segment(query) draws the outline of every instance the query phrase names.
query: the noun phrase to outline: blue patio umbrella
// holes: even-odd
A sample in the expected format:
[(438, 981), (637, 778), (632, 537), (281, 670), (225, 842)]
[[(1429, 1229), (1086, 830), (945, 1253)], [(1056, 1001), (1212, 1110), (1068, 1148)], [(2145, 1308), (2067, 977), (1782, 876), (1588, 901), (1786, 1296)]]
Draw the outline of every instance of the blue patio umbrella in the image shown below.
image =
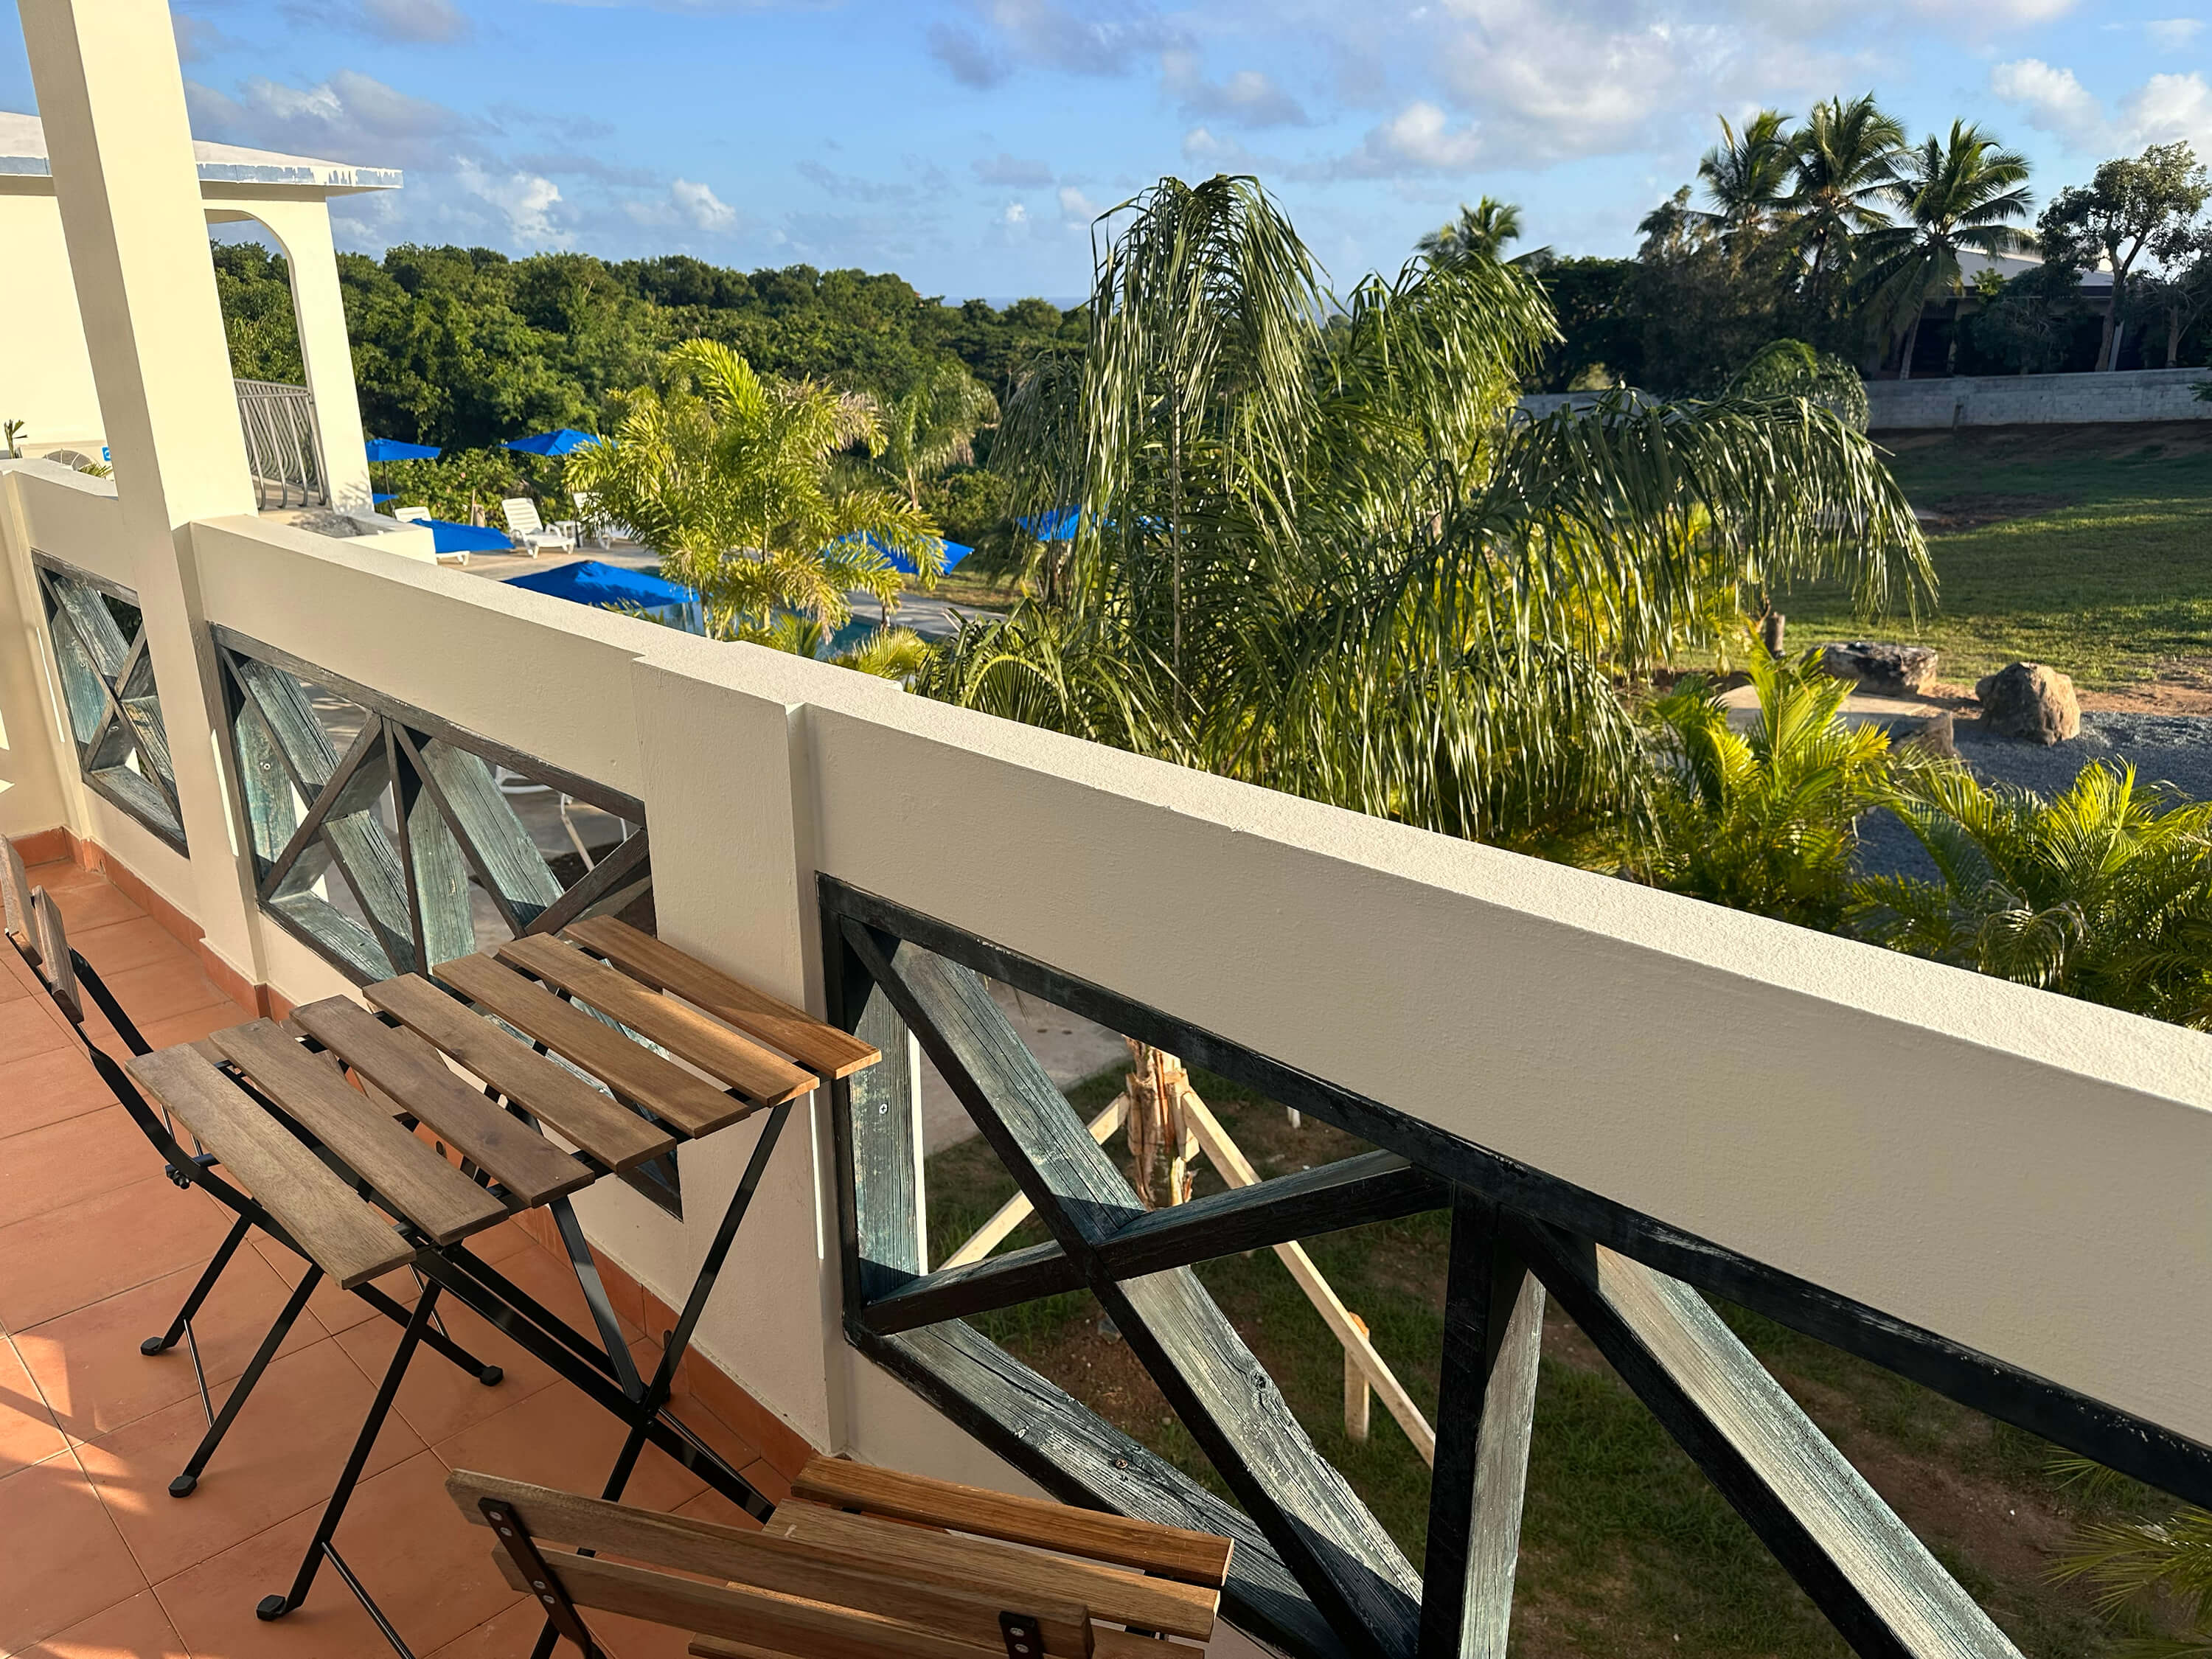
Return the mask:
[(633, 570), (597, 561), (582, 561), (507, 579), (507, 584), (589, 605), (624, 610), (635, 609), (700, 632), (699, 596), (695, 590), (667, 580), (652, 573)]
[[(880, 554), (893, 568), (909, 575), (919, 574), (919, 567), (910, 557), (890, 548), (871, 533), (863, 532), (860, 538)], [(940, 571), (948, 571), (955, 568), (975, 550), (971, 547), (946, 540), (942, 543), (944, 556)]]
[(1042, 542), (1069, 541), (1075, 538), (1079, 520), (1078, 510), (1073, 507), (1066, 507), (1022, 517), (1015, 520), (1020, 528)]
[(368, 460), (373, 464), (406, 460), (436, 460), (442, 452), (436, 447), (407, 443), (398, 441), (379, 438), (368, 440), (366, 446)]
[(438, 554), (487, 552), (503, 553), (514, 551), (514, 544), (507, 533), (498, 529), (455, 521), (431, 519), (414, 521), (431, 530), (434, 550)]
[(506, 442), (502, 447), (514, 451), (551, 457), (563, 456), (576, 449), (599, 443), (601, 439), (596, 434), (564, 428)]

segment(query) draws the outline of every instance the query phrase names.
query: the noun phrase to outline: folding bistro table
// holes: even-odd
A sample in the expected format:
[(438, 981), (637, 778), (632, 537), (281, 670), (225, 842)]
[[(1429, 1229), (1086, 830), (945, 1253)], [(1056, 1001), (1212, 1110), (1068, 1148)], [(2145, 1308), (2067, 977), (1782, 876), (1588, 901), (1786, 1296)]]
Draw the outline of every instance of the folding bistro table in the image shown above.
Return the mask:
[[(665, 1410), (678, 1367), (795, 1100), (817, 1085), (874, 1064), (878, 1050), (612, 918), (598, 918), (434, 967), (434, 977), (483, 1012), (412, 974), (366, 988), (374, 1013), (342, 996), (296, 1009), (289, 1030), (262, 1019), (130, 1062), (136, 1082), (188, 1127), (281, 1223), (318, 1270), (350, 1289), (402, 1265), (414, 1267), (423, 1286), (290, 1589), (258, 1604), (261, 1618), (276, 1620), (301, 1604), (326, 1556), (399, 1652), (408, 1651), (333, 1546), (337, 1528), (416, 1347), (428, 1339), (441, 1292), (473, 1309), (629, 1427), (604, 1493), (617, 1498), (647, 1444), (655, 1445), (763, 1522), (775, 1505)], [(765, 1112), (759, 1135), (650, 1379), (637, 1371), (568, 1200), (576, 1189), (667, 1157), (676, 1146)], [(509, 1215), (542, 1206), (555, 1221), (596, 1327), (596, 1340), (574, 1328), (469, 1250), (468, 1239)]]

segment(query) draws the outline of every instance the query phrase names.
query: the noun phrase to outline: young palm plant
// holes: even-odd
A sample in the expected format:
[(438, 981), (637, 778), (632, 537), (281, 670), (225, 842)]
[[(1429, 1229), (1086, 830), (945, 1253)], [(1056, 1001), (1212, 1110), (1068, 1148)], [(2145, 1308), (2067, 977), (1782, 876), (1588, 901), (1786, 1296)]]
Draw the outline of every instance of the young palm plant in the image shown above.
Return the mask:
[(1073, 539), (1038, 546), (1036, 596), (1004, 619), (971, 624), (920, 684), (937, 696), (1449, 834), (1544, 843), (1634, 810), (1644, 775), (1642, 743), (1613, 682), (1708, 635), (1715, 586), (1837, 575), (1875, 608), (1929, 585), (1925, 550), (1903, 498), (1862, 434), (1804, 398), (1738, 396), (1697, 405), (1638, 406), (1624, 398), (1530, 422), (1516, 413), (1518, 380), (1555, 333), (1542, 289), (1526, 270), (1493, 261), (1413, 262), (1393, 281), (1370, 276), (1340, 301), (1325, 293), (1310, 253), (1255, 179), (1219, 177), (1194, 187), (1170, 179), (1125, 206), (1126, 227), (1099, 252), (1087, 352), (1045, 360), (1017, 385), (994, 447), (1019, 517), (1072, 520)]
[[(2119, 1638), (2113, 1650), (2123, 1659), (2212, 1659), (2212, 1510), (2182, 1504), (2158, 1518), (2094, 1518), (2077, 1522), (2069, 1546), (2050, 1574), (2056, 1583), (2085, 1583), (2094, 1588), (2095, 1605), (2106, 1617), (2133, 1631)], [(2066, 1455), (2055, 1461), (2053, 1472), (2094, 1499), (2126, 1499), (2139, 1492), (2133, 1482), (2085, 1459)], [(2154, 1623), (2167, 1625), (2168, 1633), (2154, 1633), (2142, 1627)]]
[(1962, 293), (1961, 249), (1992, 255), (2024, 251), (2032, 240), (2012, 222), (2025, 220), (2030, 203), (2027, 161), (1970, 124), (1954, 120), (1945, 140), (1931, 136), (1904, 156), (1888, 191), (1905, 222), (1869, 233), (1862, 240), (1866, 271), (1861, 281), (1890, 337), (1904, 332), (1900, 378), (1910, 378), (1923, 315), (1929, 299)]
[(879, 451), (883, 433), (874, 405), (817, 383), (768, 380), (720, 342), (690, 340), (666, 354), (661, 386), (634, 392), (612, 438), (569, 457), (569, 485), (596, 493), (599, 509), (626, 524), (661, 558), (663, 575), (699, 591), (710, 637), (776, 644), (779, 615), (802, 611), (830, 632), (850, 618), (849, 592), (861, 589), (893, 607), (904, 584), (890, 556), (902, 555), (927, 574), (941, 567), (943, 543), (930, 516), (900, 495), (877, 487), (842, 485), (833, 474), (833, 459), (855, 444)]
[(1653, 884), (1717, 903), (1829, 931), (1841, 927), (1850, 906), (1856, 820), (1890, 795), (1888, 736), (1878, 725), (1847, 723), (1839, 716), (1850, 686), (1819, 669), (1817, 651), (1786, 662), (1754, 649), (1748, 665), (1758, 707), (1744, 730), (1736, 730), (1718, 690), (1702, 678), (1686, 680), (1653, 706), (1661, 736), (1656, 849), (1640, 874)]
[(882, 448), (876, 465), (896, 482), (914, 509), (921, 509), (921, 484), (955, 466), (973, 465), (976, 434), (998, 416), (997, 402), (957, 360), (943, 357), (922, 370), (904, 391), (884, 404), (881, 412)]
[(2174, 803), (2137, 786), (2134, 771), (2091, 764), (2065, 793), (2047, 800), (2032, 791), (1985, 786), (1960, 769), (1931, 769), (1910, 777), (1893, 807), (1934, 861), (1936, 878), (1876, 877), (1859, 882), (1855, 902), (1867, 933), (1893, 948), (2196, 1028), (2212, 1029), (2212, 803)]

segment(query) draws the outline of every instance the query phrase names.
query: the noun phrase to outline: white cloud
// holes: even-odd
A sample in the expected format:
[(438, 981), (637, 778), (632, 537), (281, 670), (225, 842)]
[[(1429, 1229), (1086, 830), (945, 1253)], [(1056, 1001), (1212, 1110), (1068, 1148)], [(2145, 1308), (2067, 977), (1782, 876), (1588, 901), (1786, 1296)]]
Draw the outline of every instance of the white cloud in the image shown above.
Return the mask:
[(1408, 171), (1465, 173), (1486, 160), (1486, 137), (1478, 125), (1453, 125), (1445, 112), (1434, 103), (1417, 100), (1368, 134), (1357, 151), (1340, 163), (1337, 170), (1355, 176), (1382, 176)]
[(2179, 50), (2187, 47), (2204, 29), (2203, 20), (2191, 17), (2177, 17), (2148, 21), (2143, 26), (2147, 34), (2154, 45), (2167, 50)]
[(302, 88), (258, 76), (246, 81), (236, 97), (189, 82), (185, 88), (195, 134), (204, 138), (250, 144), (370, 166), (450, 166), (455, 140), (477, 130), (477, 123), (441, 104), (410, 96), (368, 76), (342, 69), (320, 83)]
[(1025, 204), (1018, 201), (1011, 201), (1006, 204), (1001, 215), (1001, 223), (1010, 227), (1022, 226), (1027, 222), (1028, 214)]
[(719, 199), (708, 185), (678, 178), (671, 182), (671, 196), (679, 213), (702, 231), (720, 232), (733, 228), (738, 218), (735, 209)]
[(688, 228), (708, 234), (728, 234), (744, 228), (744, 217), (733, 206), (722, 201), (708, 185), (678, 178), (672, 179), (665, 193), (649, 198), (631, 198), (620, 203), (622, 216), (640, 227)]
[(2056, 68), (2040, 59), (2028, 58), (1996, 64), (1990, 75), (1990, 88), (1998, 97), (2022, 106), (2032, 125), (2058, 136), (2077, 149), (2098, 149), (2104, 142), (2110, 130), (2101, 104), (2080, 82), (2070, 69)]
[(1239, 70), (1220, 82), (1207, 80), (1197, 52), (1176, 47), (1161, 54), (1163, 87), (1179, 100), (1185, 115), (1222, 117), (1251, 126), (1305, 125), (1311, 119), (1300, 103), (1265, 74), (1252, 69)]
[(550, 210), (562, 201), (558, 189), (548, 178), (520, 171), (496, 176), (472, 160), (463, 158), (455, 173), (463, 189), (489, 204), (503, 216), (515, 240), (536, 248), (565, 245), (571, 238), (554, 228)]
[(2033, 58), (1997, 64), (1990, 77), (1994, 93), (2022, 106), (2031, 125), (2059, 137), (2074, 150), (2100, 156), (2131, 153), (2154, 143), (2185, 141), (2212, 155), (2212, 87), (2199, 72), (2155, 74), (2123, 97), (2112, 112), (2069, 70)]
[(1147, 55), (1177, 45), (1181, 33), (1141, 0), (968, 0), (970, 24), (933, 24), (928, 37), (930, 52), (961, 83), (982, 88), (998, 84), (1022, 68), (1039, 68), (1077, 74), (1113, 76), (1126, 73)]
[(1100, 210), (1080, 189), (1072, 185), (1064, 185), (1057, 191), (1057, 199), (1063, 216), (1071, 220), (1087, 223), (1097, 216)]

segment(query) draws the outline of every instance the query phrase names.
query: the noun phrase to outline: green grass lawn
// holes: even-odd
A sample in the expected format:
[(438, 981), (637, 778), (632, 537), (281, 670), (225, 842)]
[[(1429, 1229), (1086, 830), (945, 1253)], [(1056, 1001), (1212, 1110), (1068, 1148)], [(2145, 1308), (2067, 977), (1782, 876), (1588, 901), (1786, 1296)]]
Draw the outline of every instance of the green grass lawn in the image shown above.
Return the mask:
[(1929, 538), (1941, 588), (1936, 609), (1915, 624), (1902, 617), (1869, 623), (1854, 617), (1845, 596), (1832, 589), (1813, 589), (1781, 599), (1794, 643), (1873, 635), (1926, 644), (1942, 652), (1942, 678), (1966, 684), (2013, 659), (2042, 660), (2069, 673), (2084, 688), (2115, 688), (2168, 676), (2203, 683), (2212, 666), (2212, 422), (2196, 425), (2027, 428), (1884, 436), (1894, 472), (1915, 505), (1955, 516), (1963, 527), (1936, 527)]
[[(1738, 1659), (1846, 1659), (1848, 1650), (1751, 1533), (1573, 1326), (1555, 1310), (1547, 1318), (1512, 1640), (1516, 1659), (1698, 1654)], [(1722, 1313), (1806, 1409), (2031, 1659), (2095, 1659), (2112, 1648), (2083, 1590), (2050, 1585), (2045, 1573), (2071, 1528), (2073, 1497), (2047, 1474), (2044, 1444), (1812, 1340), (1724, 1305)], [(1429, 1470), (1378, 1401), (1368, 1442), (1355, 1445), (1342, 1427), (1342, 1352), (1272, 1251), (1205, 1263), (1199, 1275), (1270, 1373), (1320, 1450), (1344, 1474), (1417, 1566), (1421, 1563), (1429, 1494)], [(1434, 1213), (1306, 1240), (1308, 1251), (1432, 1421), (1437, 1393), (1449, 1220)], [(1096, 1300), (1079, 1291), (976, 1319), (976, 1327), (1218, 1494), (1230, 1494), (1123, 1343), (1101, 1331)], [(1359, 1142), (1310, 1118), (1293, 1130), (1278, 1106), (1203, 1073), (1194, 1084), (1265, 1177), (1365, 1151)], [(932, 1260), (943, 1260), (1015, 1189), (1013, 1182), (980, 1139), (940, 1152), (926, 1166)], [(1069, 1100), (1088, 1118), (1119, 1090), (1111, 1073), (1069, 1090)], [(1042, 1241), (1033, 1220), (1000, 1249)], [(1201, 1164), (1198, 1194), (1220, 1186)]]

